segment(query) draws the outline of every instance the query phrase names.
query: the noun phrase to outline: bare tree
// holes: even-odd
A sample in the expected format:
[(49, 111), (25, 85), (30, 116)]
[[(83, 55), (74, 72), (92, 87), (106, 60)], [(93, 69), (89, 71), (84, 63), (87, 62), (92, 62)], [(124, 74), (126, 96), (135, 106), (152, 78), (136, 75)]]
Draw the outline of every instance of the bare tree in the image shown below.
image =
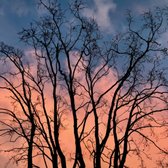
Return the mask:
[[(52, 1), (45, 2), (40, 0), (40, 4), (46, 11), (41, 20), (31, 24), (28, 29), (24, 29), (19, 33), (22, 40), (31, 47), (31, 54), (27, 55), (20, 51), (1, 43), (0, 47), (1, 57), (1, 64), (5, 65), (4, 69), (1, 73), (0, 78), (1, 82), (0, 89), (9, 92), (9, 100), (13, 102), (11, 107), (0, 107), (1, 121), (1, 136), (6, 136), (10, 137), (10, 142), (18, 144), (17, 141), (21, 141), (23, 145), (21, 145), (8, 151), (15, 150), (18, 154), (14, 153), (12, 158), (17, 161), (25, 161), (29, 168), (41, 166), (36, 163), (36, 159), (40, 157), (43, 162), (44, 167), (74, 167), (88, 167), (91, 161), (94, 168), (106, 167), (111, 167), (120, 168), (127, 167), (127, 159), (129, 162), (130, 157), (139, 157), (141, 166), (144, 167), (144, 156), (149, 157), (146, 148), (155, 148), (160, 152), (163, 157), (168, 153), (166, 149), (160, 145), (157, 139), (158, 131), (164, 132), (167, 128), (167, 98), (168, 94), (167, 89), (167, 68), (163, 61), (167, 55), (167, 49), (163, 47), (160, 41), (161, 36), (166, 32), (166, 10), (157, 8), (154, 12), (150, 11), (146, 12), (137, 18), (140, 21), (136, 27), (136, 21), (128, 11), (128, 29), (123, 33), (117, 34), (112, 36), (112, 40), (103, 36), (98, 26), (94, 20), (83, 17), (82, 12), (84, 7), (81, 1), (76, 1), (70, 5), (69, 10), (63, 10), (58, 2)], [(68, 127), (70, 135), (71, 134), (73, 150), (65, 149), (64, 133)], [(70, 123), (72, 120), (72, 127)]]
[[(9, 92), (4, 92), (6, 93), (11, 93), (10, 98), (12, 102), (12, 108), (4, 107), (0, 107), (1, 113), (0, 111), (1, 117), (2, 117), (0, 122), (3, 126), (3, 127), (0, 131), (2, 132), (1, 137), (5, 135), (10, 137), (8, 142), (16, 143), (20, 138), (23, 139), (23, 145), (20, 146), (22, 147), (17, 147), (17, 146), (11, 149), (8, 150), (11, 151), (15, 151), (18, 153), (12, 157), (15, 161), (25, 160), (26, 159), (28, 164), (28, 168), (33, 167), (33, 161), (32, 163), (33, 153), (33, 144), (36, 128), (35, 122), (34, 119), (34, 111), (35, 111), (34, 107), (35, 107), (32, 101), (32, 91), (35, 89), (32, 89), (29, 83), (26, 78), (26, 74), (27, 72), (24, 65), (23, 66), (22, 57), (22, 52), (18, 50), (16, 50), (12, 47), (6, 46), (5, 44), (1, 43), (1, 53), (4, 55), (1, 55), (1, 60), (3, 64), (4, 62), (6, 67), (6, 62), (10, 62), (11, 66), (12, 66), (16, 67), (10, 72), (8, 72), (4, 71), (0, 76), (1, 80), (1, 84), (0, 88)], [(15, 78), (20, 81), (19, 83), (15, 82), (15, 83), (11, 80)], [(20, 107), (19, 111), (16, 110), (18, 105), (20, 106)], [(22, 111), (21, 113), (19, 112)]]

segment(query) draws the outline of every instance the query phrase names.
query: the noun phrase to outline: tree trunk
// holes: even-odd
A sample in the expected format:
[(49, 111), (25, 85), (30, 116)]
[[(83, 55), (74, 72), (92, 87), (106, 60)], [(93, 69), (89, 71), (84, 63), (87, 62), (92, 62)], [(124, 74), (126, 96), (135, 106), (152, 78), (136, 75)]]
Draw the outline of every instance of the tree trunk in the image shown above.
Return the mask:
[(94, 168), (101, 168), (101, 156), (99, 151), (97, 151), (96, 155)]
[(36, 130), (35, 125), (36, 124), (32, 123), (31, 134), (30, 140), (28, 144), (28, 168), (33, 168), (33, 158), (32, 160), (33, 154), (33, 141), (35, 133), (35, 128)]
[(54, 155), (53, 153), (52, 160), (52, 164), (53, 168), (58, 168), (58, 157), (56, 153)]

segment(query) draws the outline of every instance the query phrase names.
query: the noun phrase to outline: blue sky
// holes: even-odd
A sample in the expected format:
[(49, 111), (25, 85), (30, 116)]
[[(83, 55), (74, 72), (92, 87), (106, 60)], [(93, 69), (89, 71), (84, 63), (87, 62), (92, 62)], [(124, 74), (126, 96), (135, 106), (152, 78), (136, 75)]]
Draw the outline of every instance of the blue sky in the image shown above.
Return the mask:
[(17, 45), (19, 40), (17, 36), (17, 33), (24, 27), (28, 26), (28, 23), (34, 19), (36, 17), (37, 13), (35, 9), (35, 1), (33, 0), (0, 0), (0, 24), (0, 41), (4, 41), (6, 43), (13, 45)]
[[(135, 14), (139, 14), (145, 10), (149, 8), (153, 8), (155, 6), (163, 6), (168, 5), (168, 1), (166, 0), (110, 0), (85, 0), (85, 1), (88, 6), (88, 8), (84, 11), (83, 15), (87, 17), (94, 17), (103, 31), (109, 34), (109, 33), (113, 33), (119, 30), (121, 32), (124, 27), (123, 20), (125, 17), (126, 9), (130, 9)], [(20, 45), (19, 39), (17, 34), (23, 27), (27, 27), (29, 24), (31, 22), (39, 17), (43, 11), (42, 11), (37, 8), (37, 4), (38, 0), (0, 0), (0, 41), (2, 41), (10, 45), (12, 45), (16, 46)], [(59, 1), (64, 4), (65, 7), (68, 1), (69, 2), (68, 0), (61, 0)]]
[[(124, 22), (126, 10), (129, 9), (136, 15), (137, 15), (149, 8), (153, 8), (156, 6), (168, 6), (168, 0), (85, 0), (88, 7), (83, 13), (84, 16), (89, 17), (93, 16), (96, 20), (102, 31), (107, 34), (112, 34), (118, 31), (122, 31), (124, 28)], [(23, 29), (21, 28), (28, 27), (29, 23), (37, 19), (41, 16), (43, 12), (37, 8), (37, 4), (38, 0), (0, 0), (0, 40), (10, 45), (18, 47), (22, 46), (19, 40), (17, 33)], [(68, 0), (58, 0), (63, 3), (64, 7), (67, 5)], [(5, 159), (1, 154), (0, 159), (1, 161), (5, 161)]]

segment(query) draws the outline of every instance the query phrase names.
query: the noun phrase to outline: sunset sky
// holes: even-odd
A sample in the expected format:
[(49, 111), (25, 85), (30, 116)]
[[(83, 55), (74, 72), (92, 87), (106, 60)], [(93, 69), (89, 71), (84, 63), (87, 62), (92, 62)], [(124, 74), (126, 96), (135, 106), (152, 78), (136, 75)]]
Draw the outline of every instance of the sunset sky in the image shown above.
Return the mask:
[[(131, 11), (133, 16), (142, 14), (145, 11), (149, 9), (153, 9), (156, 7), (163, 7), (168, 6), (168, 0), (123, 0), (84, 0), (86, 7), (82, 13), (83, 16), (89, 18), (91, 17), (95, 19), (101, 31), (105, 37), (110, 38), (116, 33), (124, 31), (126, 27), (126, 17), (127, 9)], [(41, 17), (45, 14), (44, 10), (38, 7), (38, 0), (0, 0), (0, 42), (3, 42), (7, 44), (15, 47), (20, 48), (25, 51), (25, 56), (32, 56), (32, 60), (35, 58), (33, 50), (29, 48), (27, 48), (31, 46), (26, 46), (20, 41), (18, 33), (24, 28), (28, 28), (31, 22), (37, 21)], [(113, 71), (111, 70), (109, 74), (106, 79), (103, 78), (104, 82), (100, 80), (100, 82), (96, 89), (103, 93), (116, 81), (118, 80)], [(66, 143), (65, 148), (68, 148), (69, 144), (69, 139), (73, 137), (68, 131), (61, 135), (65, 138)], [(31, 61), (31, 57), (29, 57), (30, 64), (32, 64), (31, 68), (32, 72), (31, 72), (35, 77), (36, 73), (37, 64), (36, 66), (33, 61)], [(68, 8), (68, 4), (74, 0), (58, 0), (61, 4), (63, 8)], [(9, 101), (5, 99), (0, 99), (1, 104), (8, 106)], [(0, 155), (0, 161), (2, 160), (6, 162), (8, 156)], [(161, 36), (160, 40), (167, 46), (167, 39)], [(48, 98), (46, 102), (51, 100), (48, 94), (52, 91), (48, 91), (49, 85), (47, 85), (47, 94)], [(75, 57), (73, 58), (75, 51), (71, 53), (72, 61), (74, 64)], [(88, 128), (91, 124), (92, 120), (89, 120)], [(47, 102), (49, 111), (52, 109)], [(70, 121), (73, 119), (69, 117), (69, 122), (74, 123)], [(131, 165), (132, 160), (127, 162)], [(148, 151), (152, 153), (155, 150), (151, 150)], [(138, 27), (138, 21), (135, 27)], [(6, 95), (1, 92), (2, 96)], [(74, 126), (70, 125), (69, 129)], [(110, 96), (114, 93), (110, 92)], [(78, 104), (82, 104), (79, 100)], [(110, 100), (110, 99), (107, 95), (107, 99)], [(81, 74), (77, 74), (80, 76), (83, 76)], [(108, 87), (103, 90), (105, 86)], [(77, 51), (77, 57), (79, 55)], [(1, 61), (1, 67), (3, 66)], [(74, 148), (72, 144), (71, 148)], [(128, 111), (124, 109), (123, 111)], [(112, 81), (111, 79), (116, 80)], [(167, 33), (166, 36), (168, 37)], [(4, 103), (8, 102), (7, 104)], [(83, 24), (82, 27), (83, 30)], [(35, 99), (36, 102), (36, 96)], [(133, 161), (136, 162), (136, 160)], [(0, 165), (1, 168), (1, 162)]]
[[(103, 31), (109, 34), (109, 33), (113, 33), (117, 31), (121, 31), (124, 27), (124, 23), (125, 15), (127, 9), (131, 10), (134, 14), (138, 14), (149, 8), (152, 8), (156, 6), (163, 6), (168, 5), (168, 1), (166, 0), (140, 0), (142, 1), (136, 0), (85, 0), (82, 2), (86, 2), (89, 8), (85, 10), (83, 14), (87, 17), (91, 16), (95, 18), (102, 30)], [(0, 24), (1, 22), (0, 31), (0, 41), (2, 41), (8, 44), (13, 45), (18, 47), (20, 45), (17, 33), (22, 30), (23, 27), (28, 27), (29, 23), (35, 20), (43, 14), (43, 10), (39, 9), (37, 9), (37, 4), (38, 0), (0, 0)], [(67, 5), (70, 1), (66, 0), (62, 0), (63, 6), (67, 7)]]

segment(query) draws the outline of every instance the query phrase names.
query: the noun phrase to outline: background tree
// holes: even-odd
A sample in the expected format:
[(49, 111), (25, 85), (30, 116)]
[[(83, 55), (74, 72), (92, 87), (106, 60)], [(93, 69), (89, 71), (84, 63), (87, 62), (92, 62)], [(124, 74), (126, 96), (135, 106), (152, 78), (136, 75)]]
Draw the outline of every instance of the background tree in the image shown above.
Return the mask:
[[(165, 63), (167, 51), (160, 42), (161, 35), (166, 31), (166, 10), (157, 8), (154, 12), (149, 11), (136, 18), (141, 21), (137, 26), (135, 20), (129, 12), (127, 20), (128, 27), (124, 33), (114, 35), (110, 38), (103, 35), (94, 19), (87, 19), (82, 15), (83, 5), (80, 1), (75, 1), (70, 6), (68, 10), (63, 10), (58, 2), (52, 1), (45, 2), (40, 0), (40, 4), (46, 11), (43, 17), (39, 20), (20, 32), (20, 39), (31, 47), (31, 52), (27, 55), (20, 51), (1, 43), (0, 47), (2, 71), (0, 77), (1, 82), (0, 89), (6, 91), (9, 95), (9, 100), (13, 102), (10, 106), (0, 108), (1, 122), (1, 136), (9, 136), (11, 142), (19, 146), (12, 148), (7, 152), (15, 151), (20, 153), (14, 153), (12, 158), (16, 161), (26, 161), (27, 167), (41, 167), (37, 162), (38, 157), (42, 160), (44, 167), (83, 167), (88, 167), (91, 161), (94, 168), (107, 167), (124, 168), (132, 157), (138, 157), (143, 168), (146, 155), (150, 159), (148, 154), (147, 148), (152, 149), (155, 147), (163, 156), (167, 155), (167, 151), (160, 143), (157, 138), (162, 136), (158, 133), (167, 129), (167, 68)], [(64, 137), (67, 132), (69, 132), (74, 149), (70, 151), (67, 147), (67, 142)]]
[[(5, 107), (1, 107), (1, 119), (0, 123), (4, 126), (1, 130), (1, 136), (5, 135), (9, 138), (9, 142), (17, 144), (20, 139), (24, 141), (21, 146), (16, 145), (14, 148), (8, 150), (8, 152), (16, 151), (16, 154), (12, 157), (16, 162), (27, 159), (28, 168), (33, 167), (32, 157), (33, 159), (33, 142), (35, 134), (36, 127), (34, 119), (35, 106), (32, 97), (32, 93), (34, 89), (31, 88), (29, 83), (26, 78), (26, 67), (23, 65), (22, 58), (23, 53), (18, 50), (16, 50), (12, 47), (9, 47), (2, 43), (1, 44), (1, 52), (3, 56), (1, 54), (1, 60), (4, 65), (0, 66), (7, 66), (4, 71), (0, 76), (1, 80), (1, 84), (0, 89), (2, 90), (6, 90), (6, 94), (10, 93), (10, 100), (12, 104), (12, 108)], [(8, 68), (10, 68), (9, 64), (14, 67), (10, 73)], [(17, 110), (17, 106), (20, 106), (19, 110)], [(8, 66), (5, 62), (9, 62)], [(16, 82), (17, 79), (21, 82)]]

